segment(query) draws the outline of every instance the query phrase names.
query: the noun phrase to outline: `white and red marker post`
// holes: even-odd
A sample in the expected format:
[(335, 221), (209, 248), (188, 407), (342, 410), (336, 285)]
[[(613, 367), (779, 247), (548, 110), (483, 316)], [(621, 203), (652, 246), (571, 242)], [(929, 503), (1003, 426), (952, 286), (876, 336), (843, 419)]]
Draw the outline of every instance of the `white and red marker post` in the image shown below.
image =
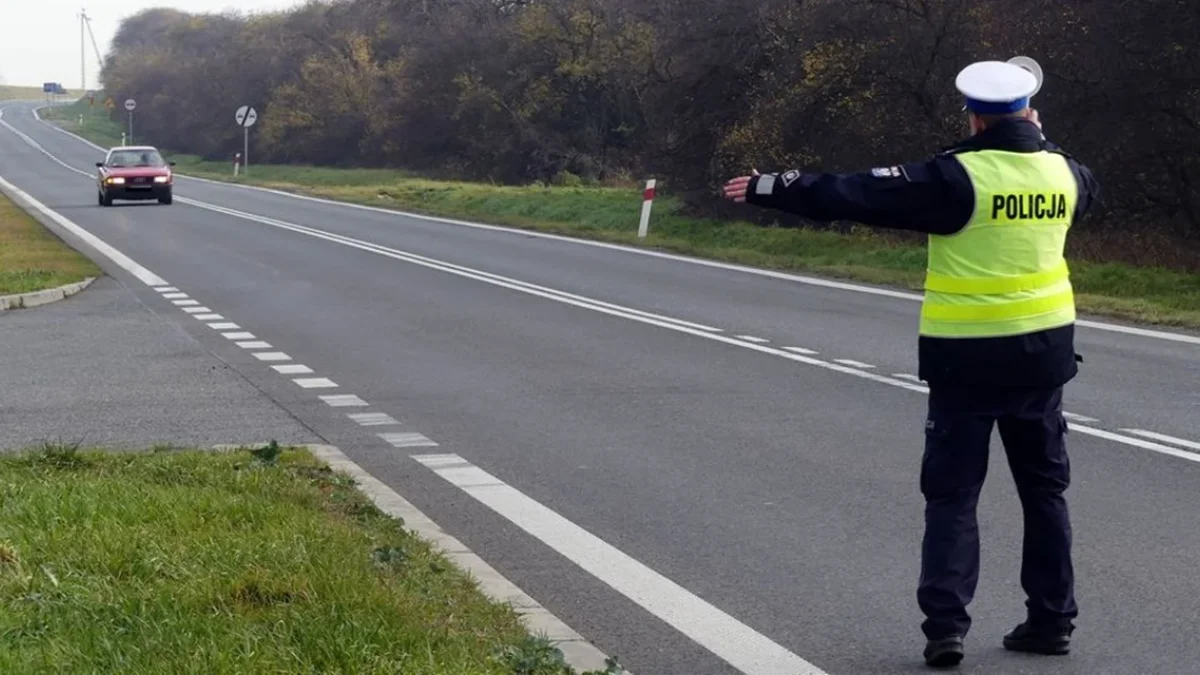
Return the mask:
[(642, 208), (638, 233), (638, 237), (642, 238), (646, 237), (648, 231), (649, 219), (652, 205), (655, 194), (656, 179), (648, 179), (644, 193), (644, 200)]
[(233, 173), (235, 177), (239, 175), (239, 170), (241, 163), (241, 158), (242, 156), (240, 152), (234, 154)]

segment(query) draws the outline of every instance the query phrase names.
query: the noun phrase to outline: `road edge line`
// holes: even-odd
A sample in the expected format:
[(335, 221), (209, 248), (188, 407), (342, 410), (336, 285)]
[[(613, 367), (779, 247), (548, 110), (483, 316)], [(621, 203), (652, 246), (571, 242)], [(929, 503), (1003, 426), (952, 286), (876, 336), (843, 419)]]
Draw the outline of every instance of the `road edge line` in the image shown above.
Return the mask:
[[(336, 200), (257, 186), (205, 178), (175, 171), (177, 176), (206, 183), (261, 192), (335, 206), (354, 208), (383, 214), (482, 230), (494, 231), (595, 247), (741, 273), (818, 287), (912, 301), (923, 301), (923, 294), (854, 282), (845, 282), (820, 277), (760, 268), (639, 247), (549, 233), (533, 230), (430, 215)], [(1076, 325), (1102, 331), (1187, 344), (1200, 345), (1200, 336), (1189, 333), (1082, 318), (1076, 320)], [(88, 146), (103, 151), (100, 146), (41, 117), (36, 106), (32, 112), (37, 121)]]
[(82, 281), (41, 290), (0, 296), (0, 312), (21, 309), (27, 309), (42, 306), (63, 300), (81, 292), (87, 288), (95, 281), (97, 277), (87, 277)]
[(380, 510), (403, 521), (405, 527), (413, 531), (476, 580), (481, 591), (495, 601), (510, 605), (533, 634), (544, 634), (563, 654), (568, 664), (580, 671), (606, 670), (607, 655), (496, 570), (464, 544), (446, 532), (435, 522), (393, 489), (376, 478), (344, 454), (337, 446), (321, 444), (298, 445), (308, 450), (335, 470), (345, 473), (355, 480), (356, 485)]
[(98, 263), (94, 256), (71, 242), (72, 237), (80, 240), (100, 256), (106, 258), (151, 287), (168, 285), (164, 279), (133, 260), (95, 235), (50, 208), (0, 176), (0, 191), (19, 207), (73, 248)]
[[(544, 635), (561, 651), (568, 664), (580, 670), (605, 670), (607, 656), (584, 637), (499, 573), (479, 556), (446, 532), (431, 519), (389, 487), (364, 470), (333, 445), (306, 445), (308, 449), (335, 469), (343, 471), (355, 479), (363, 492), (384, 512), (402, 519), (414, 531), (429, 542), (455, 564), (475, 578), (484, 594), (501, 603), (509, 603), (518, 614), (529, 632)], [(94, 235), (0, 177), (0, 191), (45, 226), (61, 236), (64, 230), (91, 246), (97, 253), (107, 258), (151, 287), (169, 285), (166, 281)]]

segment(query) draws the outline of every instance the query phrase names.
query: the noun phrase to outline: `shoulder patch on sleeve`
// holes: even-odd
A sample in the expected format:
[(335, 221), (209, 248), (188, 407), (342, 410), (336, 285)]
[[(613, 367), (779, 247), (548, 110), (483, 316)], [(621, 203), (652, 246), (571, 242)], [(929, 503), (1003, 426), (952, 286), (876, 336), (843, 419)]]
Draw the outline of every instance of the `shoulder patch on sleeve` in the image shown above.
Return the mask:
[(794, 169), (788, 171), (781, 176), (781, 180), (785, 188), (788, 187), (800, 177), (800, 172)]
[(893, 166), (891, 167), (872, 168), (871, 173), (874, 177), (881, 178), (898, 178), (904, 176), (900, 166)]

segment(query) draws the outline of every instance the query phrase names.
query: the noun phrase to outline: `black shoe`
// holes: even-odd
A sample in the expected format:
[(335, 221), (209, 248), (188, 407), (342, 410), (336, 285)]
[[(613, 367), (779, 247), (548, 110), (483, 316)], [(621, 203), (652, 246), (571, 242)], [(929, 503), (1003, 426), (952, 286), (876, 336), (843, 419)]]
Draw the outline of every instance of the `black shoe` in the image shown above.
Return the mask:
[(1020, 624), (1003, 638), (1003, 648), (1014, 651), (1050, 655), (1064, 655), (1069, 653), (1071, 636), (1074, 630), (1074, 626), (1069, 624), (1064, 625), (1032, 626), (1028, 621)]
[(924, 656), (926, 664), (932, 667), (941, 668), (956, 666), (961, 662), (964, 656), (963, 637), (953, 636), (947, 638), (935, 640), (929, 640), (924, 651)]

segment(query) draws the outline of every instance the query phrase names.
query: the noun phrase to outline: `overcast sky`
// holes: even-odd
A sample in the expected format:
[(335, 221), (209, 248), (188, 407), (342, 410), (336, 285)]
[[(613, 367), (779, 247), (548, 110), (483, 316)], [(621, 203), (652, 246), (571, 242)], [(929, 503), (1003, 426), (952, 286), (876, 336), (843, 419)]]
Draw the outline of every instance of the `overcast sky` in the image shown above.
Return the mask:
[[(301, 4), (299, 0), (0, 0), (6, 8), (0, 24), (0, 80), (6, 84), (40, 86), (42, 82), (57, 81), (74, 94), (80, 87), (80, 50), (79, 13), (82, 6), (91, 20), (91, 26), (102, 55), (107, 55), (108, 45), (122, 18), (152, 7), (172, 7), (191, 12), (216, 12), (234, 8), (246, 13), (264, 10), (274, 10)], [(95, 86), (99, 68), (89, 39), (86, 46), (87, 81), (89, 89)]]

